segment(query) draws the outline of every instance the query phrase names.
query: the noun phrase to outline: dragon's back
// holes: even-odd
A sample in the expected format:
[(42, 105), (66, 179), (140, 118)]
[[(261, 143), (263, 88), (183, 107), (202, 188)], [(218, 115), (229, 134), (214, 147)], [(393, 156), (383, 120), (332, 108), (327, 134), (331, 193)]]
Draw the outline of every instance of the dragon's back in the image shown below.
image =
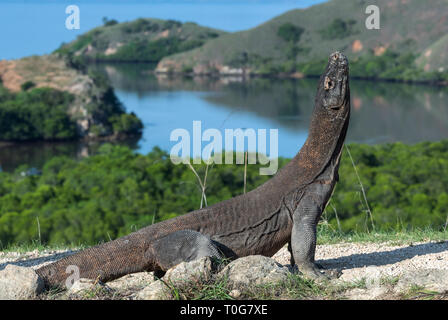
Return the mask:
[(244, 256), (254, 254), (272, 255), (287, 242), (292, 228), (291, 219), (285, 204), (285, 197), (290, 191), (297, 190), (298, 180), (290, 178), (299, 174), (293, 169), (297, 167), (293, 159), (275, 176), (259, 187), (247, 193), (218, 203), (202, 209), (196, 210), (174, 218), (160, 222), (144, 229), (151, 228), (151, 230), (145, 231), (152, 234), (155, 239), (180, 230), (193, 230), (208, 236), (226, 249), (231, 251), (237, 256)]

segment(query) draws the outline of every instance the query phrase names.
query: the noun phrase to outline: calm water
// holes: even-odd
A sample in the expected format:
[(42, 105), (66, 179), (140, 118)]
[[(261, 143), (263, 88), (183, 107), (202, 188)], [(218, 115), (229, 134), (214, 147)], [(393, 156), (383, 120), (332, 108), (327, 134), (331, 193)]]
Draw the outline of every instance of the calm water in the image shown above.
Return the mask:
[[(145, 127), (142, 140), (121, 142), (144, 154), (156, 146), (169, 151), (175, 143), (170, 141), (171, 130), (183, 128), (191, 132), (193, 120), (202, 121), (202, 130), (209, 128), (219, 129), (224, 137), (224, 129), (248, 128), (279, 129), (279, 156), (291, 157), (295, 155), (306, 139), (318, 79), (287, 80), (253, 79), (245, 82), (237, 78), (214, 79), (202, 78), (180, 78), (158, 77), (152, 74), (150, 65), (103, 64), (91, 67), (108, 75), (120, 99), (129, 111), (133, 111), (143, 120)], [(448, 137), (448, 90), (443, 88), (402, 84), (361, 81), (351, 80), (352, 106), (351, 120), (348, 133), (347, 141), (373, 144), (400, 141), (407, 143), (414, 143), (422, 141), (436, 141)], [(40, 167), (44, 161), (55, 155), (65, 154), (77, 158), (93, 154), (99, 145), (71, 142), (54, 144), (48, 143), (33, 143), (0, 148), (0, 163), (4, 170), (11, 170), (21, 164)]]

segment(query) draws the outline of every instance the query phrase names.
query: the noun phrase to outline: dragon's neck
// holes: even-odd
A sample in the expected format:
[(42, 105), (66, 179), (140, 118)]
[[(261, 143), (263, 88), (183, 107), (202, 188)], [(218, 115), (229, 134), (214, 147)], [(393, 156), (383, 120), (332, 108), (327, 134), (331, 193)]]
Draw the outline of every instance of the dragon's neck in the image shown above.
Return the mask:
[(303, 146), (294, 158), (271, 179), (270, 188), (280, 188), (286, 191), (285, 189), (295, 189), (311, 183), (316, 180), (330, 163), (338, 163), (348, 127), (349, 120), (349, 116), (334, 120), (327, 120), (319, 114), (314, 114), (312, 120), (308, 138)]

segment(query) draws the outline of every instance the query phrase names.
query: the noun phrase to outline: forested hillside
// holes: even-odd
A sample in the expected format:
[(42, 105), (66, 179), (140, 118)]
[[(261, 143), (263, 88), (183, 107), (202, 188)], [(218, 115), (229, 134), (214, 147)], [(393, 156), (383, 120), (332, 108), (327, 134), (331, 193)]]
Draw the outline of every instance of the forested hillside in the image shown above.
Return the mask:
[[(446, 37), (448, 30), (448, 1), (444, 0), (423, 1), (419, 0), (380, 0), (373, 3), (363, 0), (333, 0), (304, 9), (291, 10), (255, 28), (225, 35), (207, 42), (202, 46), (193, 50), (164, 58), (156, 69), (161, 72), (181, 72), (185, 70), (200, 74), (221, 74), (248, 73), (261, 75), (290, 74), (299, 73), (307, 75), (319, 75), (322, 70), (322, 63), (332, 51), (339, 50), (345, 53), (351, 62), (351, 75), (356, 77), (403, 80), (408, 81), (429, 81), (442, 82), (448, 80), (447, 70)], [(369, 4), (376, 4), (380, 10), (380, 29), (366, 29), (365, 22), (368, 16), (365, 12)]]
[[(44, 244), (92, 244), (125, 235), (147, 225), (199, 208), (201, 201), (201, 190), (196, 177), (187, 165), (174, 165), (166, 152), (156, 149), (145, 156), (133, 153), (129, 148), (104, 145), (98, 154), (77, 162), (68, 158), (58, 157), (48, 161), (42, 170), (42, 174), (28, 173), (26, 167), (18, 168), (15, 173), (0, 172), (0, 240), (2, 246), (39, 241)], [(398, 143), (372, 146), (353, 144), (348, 145), (354, 166), (345, 148), (339, 172), (340, 179), (333, 196), (323, 215), (333, 229), (342, 232), (376, 230), (398, 230), (402, 231), (429, 227), (435, 230), (443, 230), (447, 227), (448, 209), (448, 195), (445, 190), (448, 183), (448, 139), (440, 142), (409, 145)], [(244, 186), (244, 165), (213, 165), (208, 170), (206, 185), (206, 194), (208, 205), (242, 194)], [(247, 191), (252, 190), (270, 177), (259, 175), (258, 165), (249, 165), (247, 170)], [(203, 179), (206, 165), (195, 165), (198, 175)], [(282, 166), (289, 160), (280, 158), (278, 165)]]
[(175, 53), (187, 51), (203, 45), (207, 41), (226, 33), (219, 30), (200, 26), (192, 22), (184, 23), (172, 20), (166, 20), (143, 18), (128, 22), (119, 23), (115, 20), (109, 20), (105, 17), (104, 25), (93, 29), (82, 35), (72, 42), (63, 45), (55, 52), (87, 61), (144, 62), (157, 62), (164, 57)]
[(63, 59), (55, 54), (50, 55), (33, 56), (15, 60), (0, 60), (0, 141), (59, 140), (84, 138), (93, 139), (101, 138), (114, 139), (131, 135), (140, 136), (143, 125), (140, 119), (133, 113), (126, 113), (126, 109), (117, 98), (113, 89), (105, 77), (97, 73), (74, 67), (69, 59)]

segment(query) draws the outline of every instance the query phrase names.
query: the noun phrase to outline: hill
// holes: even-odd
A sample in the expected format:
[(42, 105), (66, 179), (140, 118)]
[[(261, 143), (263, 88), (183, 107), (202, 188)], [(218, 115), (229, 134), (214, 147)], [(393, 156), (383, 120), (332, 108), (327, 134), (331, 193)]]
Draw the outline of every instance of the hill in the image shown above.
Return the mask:
[(448, 34), (443, 37), (430, 46), (421, 54), (417, 60), (417, 64), (422, 68), (427, 71), (433, 71), (446, 72), (448, 69), (447, 67), (448, 63)]
[(56, 52), (66, 55), (80, 57), (88, 61), (153, 62), (157, 62), (165, 56), (193, 49), (202, 45), (210, 39), (216, 38), (225, 33), (219, 30), (199, 26), (193, 22), (182, 23), (172, 20), (148, 19), (141, 18), (130, 22), (118, 23), (117, 21), (104, 19), (104, 25), (96, 28), (80, 36), (75, 40), (67, 44), (63, 44)]
[[(202, 46), (193, 50), (164, 58), (157, 67), (157, 72), (180, 72), (184, 70), (191, 70), (197, 74), (219, 73), (224, 74), (246, 73), (259, 74), (272, 74), (301, 72), (307, 75), (318, 75), (322, 68), (321, 60), (325, 59), (332, 51), (339, 50), (344, 52), (352, 62), (352, 75), (361, 77), (409, 80), (423, 80), (427, 78), (443, 80), (446, 74), (438, 75), (439, 69), (448, 63), (448, 58), (444, 51), (447, 41), (445, 36), (448, 32), (448, 0), (433, 0), (429, 6), (426, 2), (415, 0), (380, 0), (376, 2), (380, 9), (380, 30), (368, 30), (365, 26), (366, 15), (364, 10), (370, 3), (364, 0), (333, 0), (328, 2), (303, 9), (292, 10), (250, 30), (223, 35), (206, 43)], [(414, 63), (422, 60), (428, 50), (432, 50), (430, 67), (420, 68), (424, 62)]]
[(16, 60), (0, 60), (0, 141), (55, 140), (83, 138), (116, 138), (129, 135), (140, 134), (142, 123), (134, 114), (127, 114), (106, 80), (99, 75), (74, 68), (69, 61), (53, 53), (53, 55), (34, 56)]

